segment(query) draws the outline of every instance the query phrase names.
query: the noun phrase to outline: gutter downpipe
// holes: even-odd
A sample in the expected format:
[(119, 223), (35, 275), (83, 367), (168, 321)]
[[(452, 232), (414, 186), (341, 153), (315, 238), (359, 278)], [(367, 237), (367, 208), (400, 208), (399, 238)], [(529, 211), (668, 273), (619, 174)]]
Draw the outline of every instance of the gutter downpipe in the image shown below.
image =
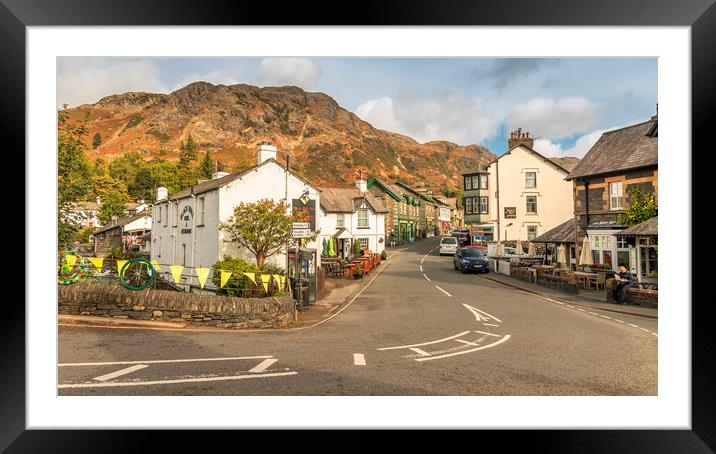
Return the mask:
[(499, 243), (501, 239), (500, 236), (500, 215), (501, 211), (500, 209), (499, 186), (499, 161), (495, 161), (496, 190), (495, 196), (497, 203), (497, 226), (496, 230), (497, 236), (497, 240)]

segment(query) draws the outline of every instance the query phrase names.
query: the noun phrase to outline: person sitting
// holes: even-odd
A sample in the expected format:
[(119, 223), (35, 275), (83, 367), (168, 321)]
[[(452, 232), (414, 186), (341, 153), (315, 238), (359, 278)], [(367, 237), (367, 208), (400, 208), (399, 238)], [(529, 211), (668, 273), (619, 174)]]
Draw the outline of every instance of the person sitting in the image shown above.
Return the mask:
[(618, 304), (626, 305), (627, 292), (629, 288), (633, 285), (633, 276), (628, 270), (626, 264), (621, 264), (619, 267), (619, 271), (617, 275), (615, 272), (615, 278), (617, 283), (613, 291), (613, 297), (617, 300)]

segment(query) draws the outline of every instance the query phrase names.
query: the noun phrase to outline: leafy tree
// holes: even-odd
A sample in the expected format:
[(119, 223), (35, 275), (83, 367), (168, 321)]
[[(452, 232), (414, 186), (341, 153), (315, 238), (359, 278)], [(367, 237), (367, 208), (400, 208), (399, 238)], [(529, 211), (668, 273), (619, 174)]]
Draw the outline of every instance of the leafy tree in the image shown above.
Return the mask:
[(93, 137), (92, 144), (92, 148), (95, 149), (99, 147), (101, 145), (102, 141), (101, 136), (99, 132), (97, 132)]
[(360, 255), (361, 245), (360, 247), (360, 242), (356, 240), (354, 240), (352, 251), (355, 256), (359, 256)]
[(128, 191), (131, 197), (138, 201), (140, 199), (145, 200), (151, 200), (153, 196), (155, 188), (158, 186), (155, 181), (152, 175), (151, 169), (149, 166), (145, 165), (137, 172), (133, 180), (128, 184)]
[(99, 157), (94, 161), (93, 166), (93, 172), (95, 176), (98, 176), (107, 175), (107, 168), (106, 163), (104, 159), (100, 157)]
[(123, 217), (125, 212), (125, 207), (126, 201), (119, 195), (114, 193), (102, 202), (98, 216), (99, 221), (103, 224), (110, 222), (112, 217), (116, 216), (119, 218)]
[(58, 182), (57, 186), (58, 194), (58, 240), (61, 247), (73, 242), (77, 227), (70, 223), (65, 221), (72, 203), (79, 201), (86, 197), (91, 188), (91, 178), (92, 170), (85, 153), (86, 148), (84, 138), (87, 132), (86, 127), (86, 121), (78, 123), (71, 123), (65, 106), (58, 114)]
[(159, 162), (152, 162), (149, 168), (156, 188), (162, 186), (167, 188), (170, 194), (175, 193), (183, 189), (177, 175), (177, 165), (174, 163), (166, 161), (161, 161)]
[(207, 150), (202, 161), (200, 162), (199, 167), (199, 175), (205, 179), (210, 179), (214, 172), (214, 161), (211, 157), (210, 151)]
[(109, 164), (109, 172), (112, 177), (126, 182), (128, 186), (131, 181), (133, 181), (138, 171), (144, 167), (145, 163), (140, 152), (135, 151), (127, 153), (116, 158)]
[(92, 177), (92, 185), (91, 198), (99, 197), (103, 201), (108, 199), (113, 196), (120, 198), (126, 202), (130, 199), (127, 190), (127, 185), (122, 181), (114, 178), (107, 174), (103, 175), (96, 175)]
[(633, 185), (629, 189), (629, 206), (624, 209), (624, 214), (618, 217), (617, 222), (625, 226), (632, 226), (641, 223), (658, 215), (658, 206), (655, 194), (652, 192), (647, 192), (638, 186)]
[(79, 229), (76, 235), (76, 240), (83, 243), (87, 243), (90, 242), (90, 236), (95, 233), (96, 229), (93, 227), (84, 227)]
[(246, 248), (255, 256), (257, 268), (262, 268), (266, 259), (281, 251), (292, 239), (292, 222), (299, 220), (298, 216), (286, 215), (286, 205), (282, 202), (277, 203), (269, 199), (265, 199), (254, 203), (241, 203), (234, 208), (234, 216), (228, 219), (226, 223), (221, 223), (220, 228), (227, 233), (230, 241), (235, 242)]
[(189, 166), (190, 164), (198, 159), (198, 151), (196, 145), (193, 138), (190, 133), (186, 141), (182, 141), (179, 152), (179, 162), (181, 166)]

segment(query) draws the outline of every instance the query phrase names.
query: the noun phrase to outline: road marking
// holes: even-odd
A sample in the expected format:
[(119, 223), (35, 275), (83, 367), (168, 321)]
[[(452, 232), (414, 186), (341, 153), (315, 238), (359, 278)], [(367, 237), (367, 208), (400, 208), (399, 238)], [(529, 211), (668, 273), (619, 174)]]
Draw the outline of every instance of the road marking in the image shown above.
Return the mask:
[(415, 352), (421, 356), (430, 356), (430, 354), (418, 348), (411, 347), (410, 350), (414, 351)]
[(596, 316), (600, 315), (596, 313), (590, 311), (589, 314), (591, 314)]
[(460, 342), (468, 345), (479, 346), (480, 344), (472, 342), (459, 339), (454, 339), (458, 342)]
[(416, 347), (434, 344), (443, 342), (457, 338), (469, 333), (469, 330), (443, 339), (432, 341), (421, 343), (406, 345), (390, 347), (379, 348), (376, 350), (389, 350)]
[(131, 373), (135, 371), (143, 369), (149, 366), (145, 364), (138, 364), (133, 366), (132, 366), (104, 375), (93, 378), (93, 380), (98, 381), (105, 381), (124, 375)]
[(617, 319), (613, 319), (616, 321), (620, 323), (626, 323), (624, 321)]
[(266, 359), (253, 368), (249, 370), (249, 372), (254, 373), (258, 373), (262, 372), (272, 365), (273, 364), (279, 360), (276, 359)]
[[(465, 307), (472, 312), (475, 316), (477, 321), (488, 321), (486, 320), (492, 319), (498, 322), (502, 323), (503, 322), (499, 319), (481, 310), (463, 303), (464, 308)], [(487, 319), (478, 314), (481, 314), (488, 317)]]
[(629, 323), (627, 323), (628, 325), (636, 328), (639, 328), (637, 325)]
[(70, 384), (61, 384), (57, 386), (61, 389), (76, 388), (113, 387), (139, 386), (152, 385), (209, 382), (246, 379), (275, 377), (282, 376), (296, 375), (298, 372), (285, 372), (264, 374), (244, 375), (213, 377), (193, 378), (166, 380), (149, 381), (139, 382), (114, 382), (92, 383)]
[(579, 311), (586, 312), (584, 309), (580, 308), (575, 308)]
[(366, 364), (365, 358), (364, 354), (356, 353), (355, 352), (353, 356), (354, 358), (354, 365), (358, 365), (365, 366)]
[(651, 334), (657, 337), (658, 337), (657, 333), (651, 332)]
[(600, 315), (600, 317), (607, 319), (610, 319), (611, 321), (612, 318), (608, 316), (604, 315)]
[(566, 304), (558, 301), (554, 301), (555, 303), (561, 305), (563, 305)]
[(483, 323), (484, 326), (486, 326), (499, 327), (499, 325), (493, 324)]
[(649, 330), (645, 328), (640, 328), (642, 331), (649, 332)]
[(431, 281), (423, 272), (423, 276), (426, 277), (424, 278), (430, 282)]
[(267, 356), (230, 357), (214, 358), (179, 359), (171, 360), (160, 360), (138, 361), (125, 361), (103, 362), (72, 363), (61, 363), (57, 365), (60, 367), (83, 366), (121, 365), (130, 364), (148, 364), (171, 363), (191, 362), (212, 361), (225, 361), (249, 359), (263, 359), (272, 358), (272, 354)]
[(436, 284), (435, 286), (436, 288), (445, 294), (449, 297), (452, 297), (452, 295), (438, 286)]
[(421, 264), (419, 267), (421, 272), (423, 272), (423, 268)]
[(574, 308), (574, 306), (567, 304), (566, 307), (573, 308)]
[(459, 352), (436, 356), (417, 358), (413, 358), (417, 361), (423, 361), (439, 359), (459, 355), (466, 354), (472, 352), (489, 348), (493, 347), (506, 341), (512, 336), (506, 334), (503, 338), (491, 344), (490, 344), (472, 349)]
[(500, 336), (492, 333), (488, 333), (480, 331), (476, 331), (474, 332), (478, 333), (491, 336), (498, 337), (502, 337)]

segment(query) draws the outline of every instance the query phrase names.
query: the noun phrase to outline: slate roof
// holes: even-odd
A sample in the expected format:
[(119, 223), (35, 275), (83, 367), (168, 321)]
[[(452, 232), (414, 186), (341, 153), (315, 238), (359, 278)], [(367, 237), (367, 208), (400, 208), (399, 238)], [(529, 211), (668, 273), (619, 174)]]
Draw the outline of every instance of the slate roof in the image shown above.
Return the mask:
[(141, 212), (143, 213), (131, 216), (122, 217), (118, 219), (114, 225), (111, 221), (98, 229), (96, 233), (99, 233), (110, 230), (117, 227), (121, 227), (141, 218), (145, 217), (149, 217), (149, 212)]
[(658, 126), (658, 118), (654, 117), (648, 121), (607, 132), (605, 132), (565, 179), (569, 180), (587, 176), (596, 175), (652, 166), (656, 166), (658, 162), (658, 136), (652, 133)]
[(387, 208), (383, 205), (382, 201), (369, 192), (362, 193), (355, 187), (344, 188), (326, 187), (320, 187), (321, 194), (320, 199), (320, 206), (327, 212), (336, 212), (351, 213), (355, 211), (364, 199), (375, 213), (384, 213), (388, 212)]
[(617, 235), (626, 236), (658, 236), (658, 216), (655, 217), (636, 225), (630, 227), (622, 231), (617, 233)]
[(532, 242), (539, 243), (575, 243), (576, 237), (575, 220), (572, 218), (532, 240)]

